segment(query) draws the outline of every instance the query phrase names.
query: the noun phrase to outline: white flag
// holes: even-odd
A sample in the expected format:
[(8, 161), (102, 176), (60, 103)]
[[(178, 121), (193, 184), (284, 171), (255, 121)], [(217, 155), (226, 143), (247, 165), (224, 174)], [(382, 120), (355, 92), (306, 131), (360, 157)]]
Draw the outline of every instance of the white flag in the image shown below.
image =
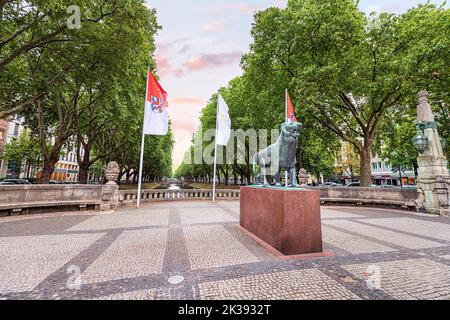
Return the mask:
[(217, 124), (216, 145), (227, 145), (230, 138), (231, 130), (231, 120), (229, 114), (229, 109), (226, 103), (220, 94), (218, 96), (218, 107), (217, 120)]
[(167, 135), (168, 131), (168, 113), (167, 108), (160, 112), (153, 111), (154, 105), (146, 101), (145, 113), (144, 118), (144, 135)]
[(150, 70), (148, 70), (147, 89), (145, 109), (144, 118), (144, 134), (149, 135), (166, 135), (168, 132), (168, 122), (169, 118), (168, 113), (167, 93), (165, 91), (154, 77)]

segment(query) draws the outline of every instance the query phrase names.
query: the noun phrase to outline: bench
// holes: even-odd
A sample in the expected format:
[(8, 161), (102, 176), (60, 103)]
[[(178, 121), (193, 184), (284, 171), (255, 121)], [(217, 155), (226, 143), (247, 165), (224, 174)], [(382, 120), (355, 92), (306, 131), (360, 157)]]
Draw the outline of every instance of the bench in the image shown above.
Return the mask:
[(88, 206), (95, 206), (96, 211), (100, 210), (101, 201), (97, 200), (78, 200), (76, 201), (60, 201), (32, 202), (0, 204), (0, 211), (7, 211), (11, 215), (20, 215), (24, 209), (30, 209), (51, 208), (74, 207), (78, 207), (80, 211), (86, 210)]
[(344, 198), (321, 198), (321, 204), (325, 205), (328, 204), (337, 204), (341, 203), (346, 204), (353, 204), (359, 206), (363, 206), (378, 205), (390, 207), (397, 207), (410, 210), (415, 210), (416, 206), (415, 202), (408, 202), (391, 200), (375, 199), (366, 199)]

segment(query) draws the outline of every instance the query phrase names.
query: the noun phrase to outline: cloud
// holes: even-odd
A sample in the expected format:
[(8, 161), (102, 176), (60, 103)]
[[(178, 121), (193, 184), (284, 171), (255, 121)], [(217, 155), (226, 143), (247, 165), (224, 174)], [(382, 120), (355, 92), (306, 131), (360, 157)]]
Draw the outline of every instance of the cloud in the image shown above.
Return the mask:
[(253, 14), (257, 9), (257, 8), (249, 4), (245, 3), (234, 3), (228, 5), (228, 8), (244, 13), (249, 14)]
[(182, 54), (188, 52), (191, 48), (192, 47), (188, 44), (186, 44), (182, 46), (177, 52), (178, 54)]
[(197, 57), (194, 57), (184, 64), (185, 68), (190, 71), (198, 71), (203, 70), (209, 68), (213, 68), (228, 65), (238, 60), (242, 57), (243, 53), (242, 51), (233, 51), (233, 52), (218, 54), (203, 54)]
[(217, 20), (207, 24), (206, 24), (201, 27), (202, 31), (212, 33), (217, 32), (221, 30), (226, 26), (226, 22), (222, 20)]
[(160, 53), (161, 54), (157, 54), (156, 59), (157, 67), (159, 75), (163, 77), (166, 76), (173, 75), (177, 77), (181, 77), (184, 73), (182, 69), (174, 68), (172, 64), (170, 59), (165, 55)]
[(170, 100), (169, 103), (172, 104), (185, 105), (200, 104), (204, 104), (205, 102), (204, 100), (195, 98), (183, 97), (179, 97), (181, 98), (175, 98)]

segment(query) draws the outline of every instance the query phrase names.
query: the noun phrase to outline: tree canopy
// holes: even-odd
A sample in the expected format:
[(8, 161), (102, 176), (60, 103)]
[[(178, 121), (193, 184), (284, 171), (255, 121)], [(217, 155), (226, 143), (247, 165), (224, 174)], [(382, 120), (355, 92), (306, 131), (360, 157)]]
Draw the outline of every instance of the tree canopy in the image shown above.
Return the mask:
[[(284, 120), (284, 92), (287, 87), (295, 104), (299, 120), (305, 124), (299, 145), (298, 160), (300, 165), (315, 174), (331, 172), (340, 141), (350, 143), (357, 152), (360, 162), (359, 171), (362, 186), (371, 186), (371, 154), (376, 148), (381, 126), (387, 115), (404, 110), (416, 110), (416, 93), (426, 88), (435, 99), (448, 104), (450, 45), (450, 10), (432, 4), (420, 5), (400, 15), (390, 13), (364, 14), (358, 7), (358, 0), (290, 0), (286, 9), (272, 8), (256, 13), (251, 33), (253, 38), (249, 53), (242, 58), (243, 76), (231, 81), (228, 87), (222, 90), (224, 98), (228, 101), (232, 123), (242, 129), (277, 128)], [(214, 96), (204, 110), (201, 121), (202, 127), (215, 128)]]
[[(64, 148), (75, 148), (80, 169), (80, 182), (87, 183), (89, 168), (97, 162), (105, 163), (116, 159), (125, 171), (137, 172), (144, 104), (147, 65), (156, 75), (156, 64), (154, 59), (155, 43), (154, 38), (159, 28), (155, 10), (147, 8), (142, 0), (80, 0), (76, 1), (56, 0), (6, 1), (0, 0), (0, 119), (17, 114), (24, 116), (31, 135), (39, 139), (42, 159), (41, 181), (47, 183)], [(146, 161), (144, 174), (149, 177), (160, 177), (171, 172), (172, 137), (170, 132), (168, 138), (148, 137), (146, 141)], [(80, 28), (72, 28), (72, 20), (77, 11), (72, 8), (79, 8)], [(157, 158), (164, 159), (159, 162), (151, 160)]]

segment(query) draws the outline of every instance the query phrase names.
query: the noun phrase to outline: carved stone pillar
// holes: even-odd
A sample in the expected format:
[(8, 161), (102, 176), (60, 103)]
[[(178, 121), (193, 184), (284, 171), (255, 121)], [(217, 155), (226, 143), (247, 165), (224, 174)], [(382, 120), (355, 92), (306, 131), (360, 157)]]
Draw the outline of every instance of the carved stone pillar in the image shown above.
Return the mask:
[(418, 209), (429, 213), (449, 216), (449, 210), (450, 176), (448, 171), (447, 162), (438, 132), (437, 127), (428, 98), (428, 91), (421, 91), (418, 95), (418, 103), (417, 112), (418, 116), (417, 123), (418, 136), (425, 137), (428, 141), (427, 145), (419, 155), (418, 160), (419, 169), (418, 186), (419, 198), (417, 202)]

